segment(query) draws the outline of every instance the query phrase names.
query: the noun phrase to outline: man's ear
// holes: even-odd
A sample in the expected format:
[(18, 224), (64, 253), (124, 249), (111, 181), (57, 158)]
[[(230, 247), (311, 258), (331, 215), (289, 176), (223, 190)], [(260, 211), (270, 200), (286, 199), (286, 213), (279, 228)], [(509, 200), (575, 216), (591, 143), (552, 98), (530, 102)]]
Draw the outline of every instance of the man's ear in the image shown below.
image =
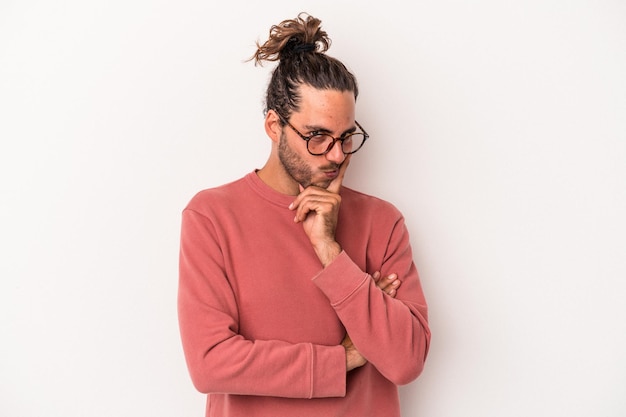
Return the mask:
[(273, 110), (269, 110), (266, 115), (264, 125), (266, 133), (274, 143), (279, 143), (282, 131), (282, 127), (280, 123), (280, 119), (277, 113)]

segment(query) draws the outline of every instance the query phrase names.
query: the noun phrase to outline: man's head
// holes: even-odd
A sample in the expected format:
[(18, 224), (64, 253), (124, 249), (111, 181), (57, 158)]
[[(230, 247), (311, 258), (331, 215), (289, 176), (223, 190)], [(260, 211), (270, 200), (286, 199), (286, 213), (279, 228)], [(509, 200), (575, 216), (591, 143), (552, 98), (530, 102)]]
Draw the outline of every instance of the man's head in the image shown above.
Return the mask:
[(266, 92), (265, 115), (265, 129), (274, 143), (269, 165), (275, 168), (272, 180), (279, 178), (280, 185), (274, 184), (277, 189), (287, 192), (296, 192), (298, 184), (305, 187), (312, 185), (326, 188), (338, 174), (339, 168), (349, 154), (358, 150), (367, 137), (355, 120), (355, 104), (358, 93), (356, 78), (340, 61), (325, 54), (330, 45), (330, 39), (320, 26), (320, 20), (302, 13), (294, 20), (286, 20), (271, 28), (270, 37), (263, 45), (259, 45), (256, 53), (252, 58), (257, 65), (267, 61), (279, 61), (274, 70)]

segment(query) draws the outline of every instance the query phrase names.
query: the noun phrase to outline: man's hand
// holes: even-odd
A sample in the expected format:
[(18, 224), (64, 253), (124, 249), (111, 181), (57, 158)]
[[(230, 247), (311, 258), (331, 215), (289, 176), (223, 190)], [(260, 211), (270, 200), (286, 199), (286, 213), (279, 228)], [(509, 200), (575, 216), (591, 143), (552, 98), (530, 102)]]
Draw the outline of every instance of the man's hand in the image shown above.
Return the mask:
[(335, 239), (335, 234), (341, 200), (339, 193), (351, 156), (348, 156), (341, 165), (337, 176), (326, 189), (315, 186), (304, 188), (300, 185), (300, 193), (288, 208), (296, 211), (294, 221), (302, 224), (305, 232), (309, 238), (314, 249), (323, 266), (327, 266), (338, 256), (342, 249)]
[[(345, 349), (346, 353), (346, 368), (348, 372), (356, 368), (364, 365), (367, 361), (356, 348), (353, 343), (348, 334), (346, 334), (341, 344)], [(397, 288), (400, 286), (400, 281), (396, 274), (391, 274), (383, 278), (379, 271), (375, 271), (372, 277), (378, 288), (390, 296), (395, 298)]]
[(376, 284), (382, 291), (395, 298), (396, 292), (401, 283), (396, 274), (393, 273), (385, 277), (382, 277), (380, 271), (375, 271), (372, 277)]
[(346, 353), (346, 368), (347, 372), (359, 367), (363, 366), (367, 361), (358, 351), (353, 344), (348, 334), (346, 334), (341, 344), (345, 349)]

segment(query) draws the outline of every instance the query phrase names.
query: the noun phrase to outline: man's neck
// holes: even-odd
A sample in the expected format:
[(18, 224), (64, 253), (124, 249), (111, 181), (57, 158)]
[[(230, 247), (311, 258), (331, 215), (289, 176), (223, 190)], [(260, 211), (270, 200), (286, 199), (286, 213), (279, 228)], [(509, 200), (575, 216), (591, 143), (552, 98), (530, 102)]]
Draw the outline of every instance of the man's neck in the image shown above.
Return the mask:
[(299, 190), (297, 182), (295, 181), (280, 167), (275, 166), (268, 161), (264, 167), (255, 172), (264, 183), (276, 191), (283, 194), (295, 196), (299, 194)]

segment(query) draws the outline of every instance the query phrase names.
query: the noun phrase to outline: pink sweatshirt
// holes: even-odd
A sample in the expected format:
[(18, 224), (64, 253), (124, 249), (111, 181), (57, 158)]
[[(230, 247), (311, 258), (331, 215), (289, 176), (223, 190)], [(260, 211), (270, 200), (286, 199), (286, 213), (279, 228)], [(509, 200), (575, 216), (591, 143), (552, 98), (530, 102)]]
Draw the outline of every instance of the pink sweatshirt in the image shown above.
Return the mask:
[[(295, 213), (287, 208), (295, 197), (274, 192), (252, 172), (240, 180), (198, 193), (183, 211), (182, 224), (178, 305), (181, 336), (188, 368), (195, 387), (207, 395), (206, 416), (223, 417), (288, 417), (367, 416), (394, 417), (400, 415), (397, 385), (409, 383), (422, 372), (430, 340), (426, 303), (413, 260), (409, 239), (402, 215), (389, 203), (344, 187), (336, 236), (344, 251), (326, 269), (322, 267), (301, 225), (293, 221)], [(369, 363), (346, 374), (345, 350), (340, 344), (346, 332)], [(369, 275), (379, 270), (384, 274), (397, 273), (402, 282), (395, 299), (383, 293)]]

